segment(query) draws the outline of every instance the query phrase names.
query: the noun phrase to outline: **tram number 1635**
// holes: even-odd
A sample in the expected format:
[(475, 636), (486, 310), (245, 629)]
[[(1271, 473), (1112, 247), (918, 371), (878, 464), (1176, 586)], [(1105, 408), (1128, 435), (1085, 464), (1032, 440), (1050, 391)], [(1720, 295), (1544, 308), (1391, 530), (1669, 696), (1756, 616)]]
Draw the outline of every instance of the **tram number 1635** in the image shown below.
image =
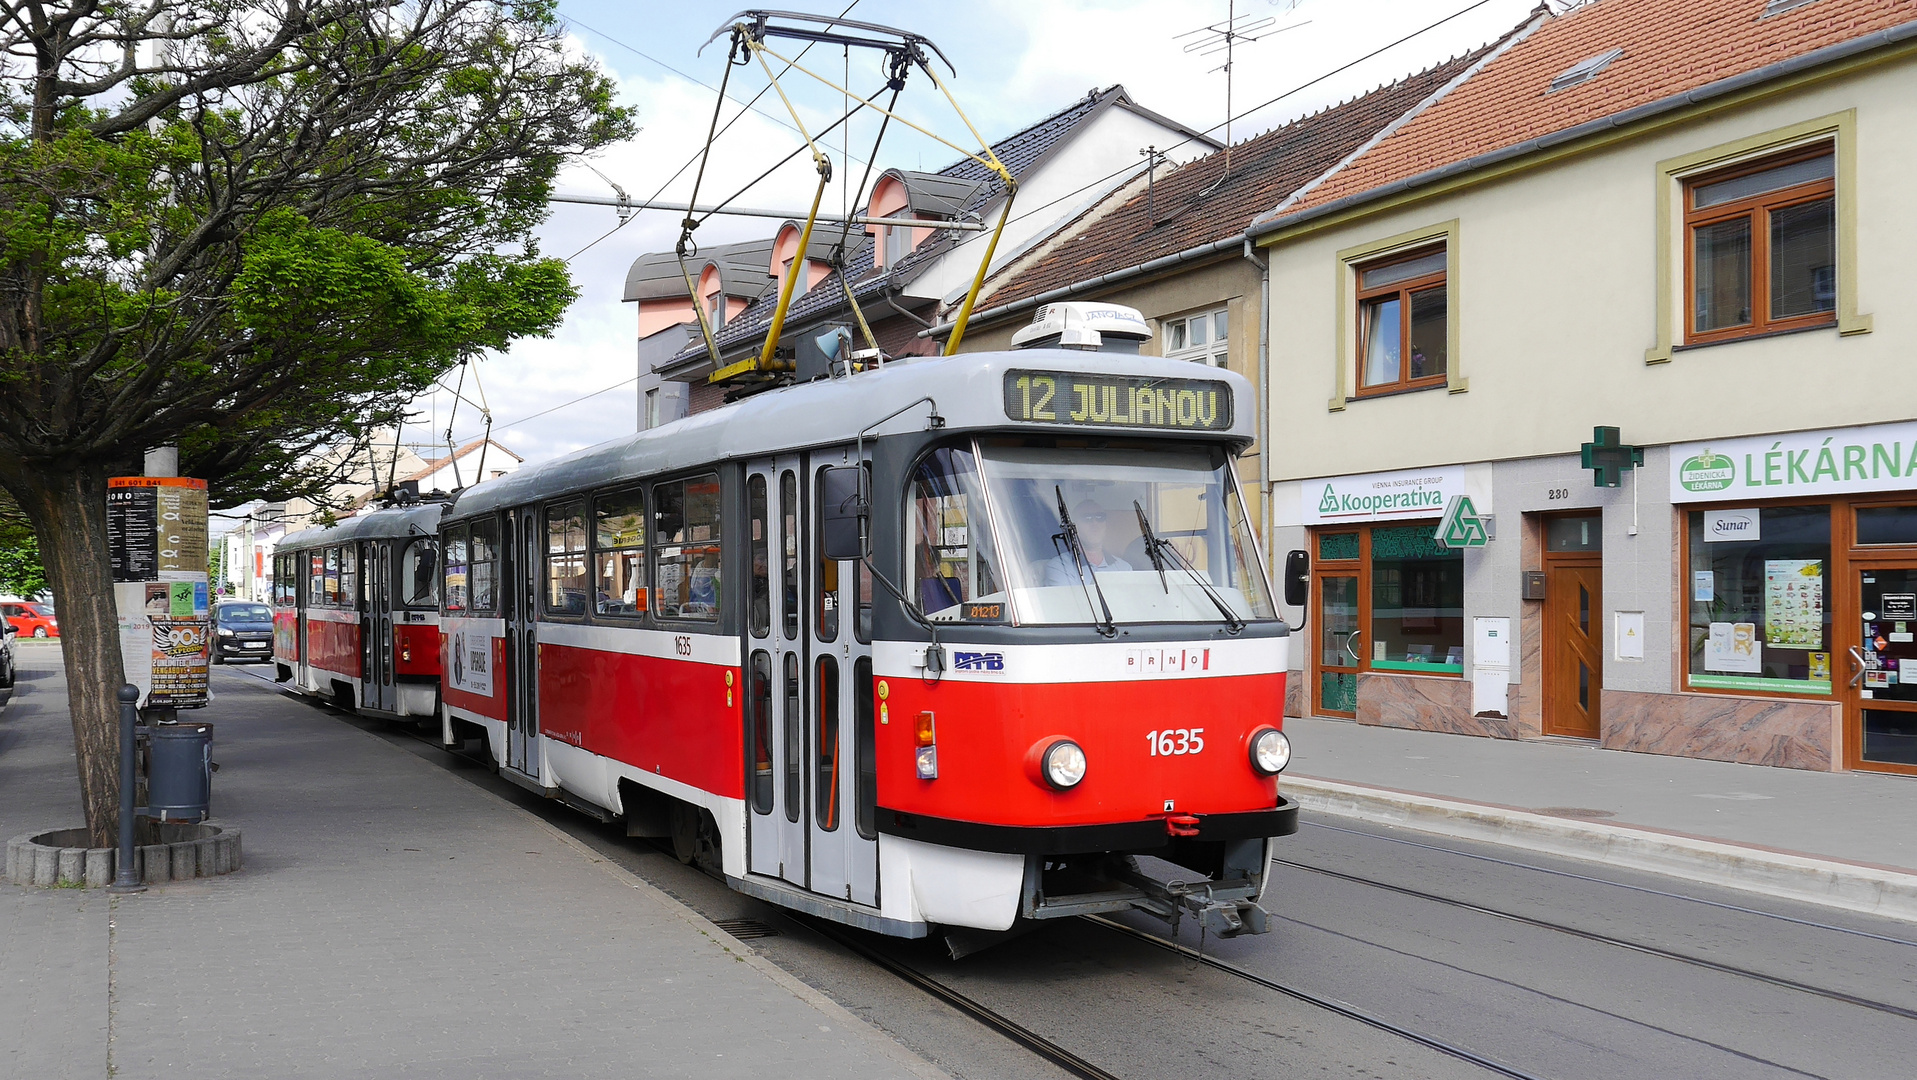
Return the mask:
[(1202, 736), (1203, 728), (1171, 729), (1148, 732), (1148, 741), (1150, 748), (1150, 756), (1177, 756), (1200, 753), (1205, 748)]

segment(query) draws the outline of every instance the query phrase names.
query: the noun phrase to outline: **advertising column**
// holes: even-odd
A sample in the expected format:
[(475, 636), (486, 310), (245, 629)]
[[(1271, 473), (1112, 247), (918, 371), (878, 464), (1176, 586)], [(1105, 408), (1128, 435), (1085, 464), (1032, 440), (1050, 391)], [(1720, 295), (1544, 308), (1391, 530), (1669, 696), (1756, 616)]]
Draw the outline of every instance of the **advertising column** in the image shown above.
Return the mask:
[(121, 648), (127, 680), (142, 690), (142, 708), (198, 708), (209, 703), (208, 665), (211, 634), (208, 605), (207, 486), (203, 479), (139, 476), (108, 479), (108, 529)]

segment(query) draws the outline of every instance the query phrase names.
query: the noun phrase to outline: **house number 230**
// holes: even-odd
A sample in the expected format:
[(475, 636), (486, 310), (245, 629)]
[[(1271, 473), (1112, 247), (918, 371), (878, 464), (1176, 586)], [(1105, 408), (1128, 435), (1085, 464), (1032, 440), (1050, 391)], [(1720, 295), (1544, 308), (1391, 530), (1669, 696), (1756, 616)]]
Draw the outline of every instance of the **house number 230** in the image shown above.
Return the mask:
[(1176, 756), (1200, 753), (1204, 747), (1201, 728), (1169, 730), (1148, 732), (1150, 756)]

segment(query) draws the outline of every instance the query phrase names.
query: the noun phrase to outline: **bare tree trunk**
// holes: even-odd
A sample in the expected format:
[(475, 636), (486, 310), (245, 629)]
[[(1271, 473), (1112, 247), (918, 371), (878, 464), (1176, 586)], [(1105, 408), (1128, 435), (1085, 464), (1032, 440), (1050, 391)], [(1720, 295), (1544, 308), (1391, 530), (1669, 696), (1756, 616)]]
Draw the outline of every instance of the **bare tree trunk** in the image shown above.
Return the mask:
[(12, 473), (5, 479), (35, 527), (58, 613), (78, 773), (91, 847), (112, 847), (117, 841), (119, 787), (118, 688), (124, 681), (106, 526), (106, 467), (92, 461)]

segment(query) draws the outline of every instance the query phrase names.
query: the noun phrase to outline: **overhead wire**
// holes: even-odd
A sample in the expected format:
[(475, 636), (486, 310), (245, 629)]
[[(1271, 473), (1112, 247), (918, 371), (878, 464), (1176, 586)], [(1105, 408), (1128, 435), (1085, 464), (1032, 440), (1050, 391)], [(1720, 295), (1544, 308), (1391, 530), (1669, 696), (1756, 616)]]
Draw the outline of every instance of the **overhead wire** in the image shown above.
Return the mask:
[[(1342, 65), (1295, 86), (1275, 96), (1230, 117), (1229, 121), (1242, 120), (1251, 115), (1361, 64), (1375, 58), (1396, 47), (1438, 28), (1488, 4), (1493, 0), (1476, 0), (1464, 7), (1368, 52)], [(1043, 203), (1023, 209), (1020, 213), (1009, 220), (1020, 221), (1032, 215), (1043, 211), (1063, 201), (1084, 193), (1129, 173), (1137, 171), (1138, 166), (1130, 165), (1099, 177), (1074, 189), (1065, 192)], [(598, 395), (637, 381), (637, 375), (577, 398), (524, 418), (514, 421), (513, 424), (519, 424), (570, 406)], [(1166, 153), (1196, 141), (1199, 136), (1188, 136), (1165, 148)], [(608, 37), (607, 39), (640, 55), (645, 56), (642, 52)], [(693, 163), (691, 158), (674, 176), (674, 179)], [(842, 90), (847, 97), (857, 97), (844, 87), (834, 87)], [(752, 99), (756, 102), (759, 96), (763, 95), (769, 86), (763, 89)], [(841, 15), (850, 11), (852, 6), (856, 6), (858, 0), (854, 0), (853, 5), (849, 5)], [(1221, 124), (1205, 129), (1206, 133), (1225, 125)], [(655, 60), (654, 62), (671, 70), (669, 66)], [(966, 154), (969, 159), (978, 160), (974, 155)], [(801, 58), (805, 55), (805, 49), (798, 54)], [(821, 80), (830, 85), (835, 85), (826, 80)], [(869, 161), (861, 163), (870, 165)], [(742, 111), (738, 116), (744, 116)], [(646, 55), (649, 60), (654, 59)], [(761, 115), (766, 115), (761, 111)]]

